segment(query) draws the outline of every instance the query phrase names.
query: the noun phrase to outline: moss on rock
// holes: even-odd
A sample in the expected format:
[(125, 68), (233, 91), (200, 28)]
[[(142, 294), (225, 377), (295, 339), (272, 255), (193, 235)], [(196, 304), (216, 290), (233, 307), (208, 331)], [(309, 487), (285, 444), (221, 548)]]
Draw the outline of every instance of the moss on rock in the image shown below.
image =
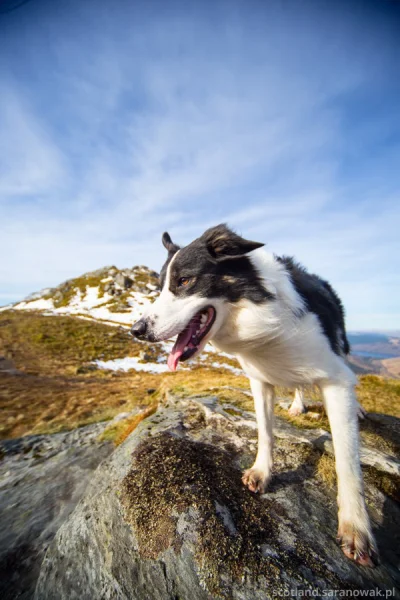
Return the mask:
[(307, 546), (298, 542), (295, 552), (262, 552), (266, 549), (279, 546), (279, 521), (282, 517), (282, 507), (277, 508), (274, 502), (251, 495), (241, 482), (240, 474), (234, 465), (236, 457), (234, 450), (229, 451), (204, 443), (175, 437), (167, 433), (163, 433), (142, 442), (134, 453), (134, 465), (122, 482), (121, 501), (125, 509), (127, 519), (134, 531), (142, 558), (155, 560), (171, 547), (178, 553), (182, 544), (178, 523), (184, 514), (194, 510), (196, 514), (196, 530), (195, 557), (200, 579), (207, 590), (215, 597), (229, 598), (220, 577), (221, 572), (236, 582), (264, 579), (266, 598), (288, 589), (287, 576), (292, 574), (297, 580), (303, 566), (323, 575), (323, 565), (315, 559)]

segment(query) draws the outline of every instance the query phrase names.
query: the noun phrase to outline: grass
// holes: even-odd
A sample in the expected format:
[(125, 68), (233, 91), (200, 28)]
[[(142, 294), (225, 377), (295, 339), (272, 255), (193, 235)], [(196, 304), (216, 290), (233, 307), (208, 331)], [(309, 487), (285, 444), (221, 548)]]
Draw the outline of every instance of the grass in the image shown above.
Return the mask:
[(71, 373), (84, 363), (100, 358), (106, 360), (126, 356), (139, 350), (139, 345), (133, 342), (127, 331), (98, 323), (65, 316), (44, 316), (38, 313), (25, 313), (21, 311), (5, 311), (0, 313), (0, 355), (10, 359), (14, 362), (16, 368), (26, 373), (37, 374), (62, 374)]
[(317, 462), (315, 471), (316, 477), (322, 481), (326, 486), (330, 488), (334, 488), (336, 484), (336, 477), (335, 462), (333, 457), (329, 454), (323, 453)]
[(91, 370), (90, 362), (98, 358), (106, 360), (132, 355), (136, 356), (145, 351), (157, 351), (158, 347), (133, 342), (127, 331), (104, 324), (79, 319), (75, 317), (45, 316), (35, 312), (5, 311), (0, 314), (0, 355), (6, 358), (14, 371), (0, 371), (0, 439), (39, 433), (52, 433), (110, 419), (120, 412), (129, 412), (138, 407), (145, 408), (154, 403), (153, 391), (158, 389), (161, 395), (169, 388), (186, 386), (188, 394), (203, 392), (216, 385), (238, 385), (237, 380), (241, 379), (242, 385), (247, 386), (246, 378), (238, 378), (223, 369), (196, 369), (163, 375), (141, 372), (116, 373), (100, 370)]
[(132, 308), (128, 301), (132, 298), (130, 294), (130, 290), (122, 291), (118, 296), (114, 296), (113, 299), (108, 301), (107, 306), (109, 311), (113, 313), (131, 312)]
[[(396, 502), (400, 502), (400, 478), (394, 475), (390, 475), (378, 470), (371, 466), (363, 467), (363, 475), (365, 484), (368, 488), (373, 485), (385, 494), (393, 498)], [(335, 489), (337, 480), (335, 466), (335, 461), (333, 456), (323, 453), (317, 462), (315, 472), (316, 477), (325, 485), (331, 489)]]
[(381, 413), (391, 415), (400, 418), (400, 380), (390, 379), (384, 379), (383, 377), (375, 375), (363, 375), (359, 377), (359, 384), (357, 388), (358, 399), (364, 408), (369, 412)]
[[(94, 369), (89, 363), (98, 358), (108, 360), (133, 355), (157, 354), (159, 347), (133, 342), (126, 330), (100, 323), (66, 316), (44, 316), (35, 312), (5, 311), (0, 314), (0, 354), (15, 368), (16, 372), (0, 371), (0, 438), (16, 437), (32, 433), (43, 433), (75, 428), (90, 423), (113, 418), (118, 413), (151, 406), (169, 390), (182, 396), (218, 394), (219, 399), (246, 410), (254, 410), (248, 382), (244, 375), (236, 375), (223, 367), (215, 368), (211, 363), (219, 361), (218, 355), (209, 355), (203, 366), (192, 364), (190, 369), (161, 375), (143, 372), (115, 373)], [(390, 380), (368, 375), (359, 377), (358, 397), (367, 410), (399, 417), (400, 381)], [(398, 428), (367, 421), (361, 424), (361, 435), (368, 444), (390, 453), (400, 456)], [(276, 413), (299, 427), (320, 427), (329, 430), (329, 423), (322, 408), (316, 407), (312, 410), (321, 414), (318, 420), (307, 414), (291, 418), (287, 411), (277, 406)], [(278, 395), (288, 396), (292, 393), (287, 390), (277, 390)], [(313, 390), (311, 397), (318, 401), (319, 394)], [(228, 364), (238, 366), (234, 359), (228, 359)]]
[(155, 402), (150, 406), (134, 415), (125, 419), (120, 420), (106, 428), (99, 438), (99, 441), (114, 441), (115, 446), (119, 446), (136, 428), (139, 424), (141, 422), (156, 412), (158, 404)]
[(0, 373), (0, 409), (1, 413), (0, 438), (10, 438), (35, 433), (52, 433), (110, 419), (120, 412), (129, 412), (136, 408), (146, 408), (155, 401), (154, 390), (157, 390), (157, 398), (164, 395), (166, 390), (185, 389), (187, 394), (202, 393), (210, 393), (208, 389), (218, 383), (222, 386), (235, 384), (235, 376), (228, 373), (204, 370), (199, 384), (199, 372), (183, 372), (161, 375), (143, 372), (113, 373), (101, 371), (96, 371), (77, 376), (60, 375), (50, 376), (23, 374), (19, 375)]
[[(296, 416), (289, 415), (288, 410), (279, 406), (276, 407), (276, 414), (284, 418), (292, 424), (298, 427), (311, 429), (312, 428), (321, 428), (330, 431), (329, 421), (323, 407), (319, 405), (311, 406), (309, 412)], [(289, 396), (287, 389), (284, 394), (284, 396)], [(314, 418), (316, 414), (320, 415), (318, 419)]]

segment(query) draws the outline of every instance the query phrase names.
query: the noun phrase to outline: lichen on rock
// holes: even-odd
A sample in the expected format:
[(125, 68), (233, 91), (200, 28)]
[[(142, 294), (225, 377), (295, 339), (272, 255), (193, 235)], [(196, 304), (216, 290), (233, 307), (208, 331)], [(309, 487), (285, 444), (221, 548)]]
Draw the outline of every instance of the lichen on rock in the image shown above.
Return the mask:
[(84, 499), (60, 530), (47, 553), (36, 590), (36, 600), (49, 598), (89, 600), (95, 597), (124, 599), (133, 598), (147, 600), (231, 598), (235, 600), (264, 600), (294, 593), (312, 593), (314, 597), (322, 597), (325, 590), (392, 589), (400, 584), (397, 568), (398, 550), (394, 532), (400, 523), (400, 510), (376, 488), (369, 492), (374, 522), (380, 524), (378, 540), (383, 541), (383, 564), (372, 571), (346, 560), (335, 540), (337, 523), (335, 491), (321, 484), (316, 471), (321, 452), (321, 438), (327, 438), (314, 429), (310, 434), (278, 420), (275, 456), (276, 472), (270, 489), (262, 497), (253, 495), (241, 484), (241, 469), (249, 464), (254, 456), (256, 430), (253, 418), (247, 413), (229, 414), (216, 398), (170, 398), (168, 402), (139, 426), (97, 471)]

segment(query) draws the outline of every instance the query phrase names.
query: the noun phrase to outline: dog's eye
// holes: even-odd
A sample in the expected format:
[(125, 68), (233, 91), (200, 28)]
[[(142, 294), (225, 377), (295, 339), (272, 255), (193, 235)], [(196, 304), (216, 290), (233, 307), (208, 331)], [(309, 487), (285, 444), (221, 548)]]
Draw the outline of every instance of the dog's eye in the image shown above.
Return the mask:
[(184, 287), (188, 285), (192, 280), (192, 278), (188, 277), (183, 277), (179, 279), (178, 283), (179, 287)]

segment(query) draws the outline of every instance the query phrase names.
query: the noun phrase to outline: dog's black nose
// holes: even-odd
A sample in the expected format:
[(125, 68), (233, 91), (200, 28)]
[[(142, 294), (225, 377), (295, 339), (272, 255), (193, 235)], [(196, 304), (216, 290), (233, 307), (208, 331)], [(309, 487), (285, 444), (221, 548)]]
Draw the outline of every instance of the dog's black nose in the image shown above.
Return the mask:
[(131, 330), (131, 334), (135, 337), (139, 339), (143, 339), (145, 335), (147, 330), (147, 325), (145, 319), (141, 319), (135, 323), (132, 327)]

